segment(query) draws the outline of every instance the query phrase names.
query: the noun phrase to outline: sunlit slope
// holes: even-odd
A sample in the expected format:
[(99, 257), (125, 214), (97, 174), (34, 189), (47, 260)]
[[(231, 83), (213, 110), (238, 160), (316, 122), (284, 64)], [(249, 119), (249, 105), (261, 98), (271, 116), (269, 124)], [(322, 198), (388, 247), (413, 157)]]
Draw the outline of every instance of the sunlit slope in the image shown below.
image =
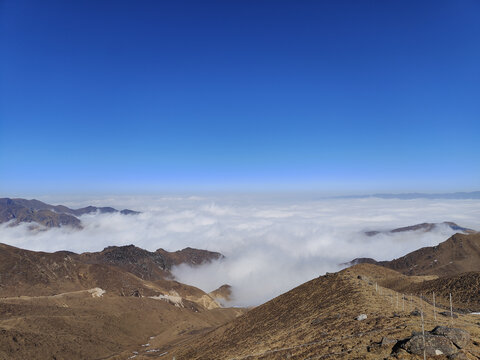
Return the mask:
[(445, 241), (436, 246), (430, 247), (424, 247), (392, 261), (379, 262), (378, 264), (385, 266), (408, 275), (436, 275), (443, 276), (459, 274), (464, 272), (473, 271), (480, 271), (480, 233), (466, 234), (457, 233)]
[[(329, 274), (308, 282), (254, 309), (225, 325), (188, 343), (164, 350), (177, 359), (299, 359), (342, 358), (379, 359), (390, 355), (396, 342), (411, 335), (412, 331), (419, 331), (421, 327), (420, 317), (409, 314), (415, 308), (424, 309), (426, 330), (430, 330), (436, 325), (450, 325), (450, 318), (439, 315), (434, 321), (432, 306), (415, 296), (403, 298), (402, 294), (377, 284), (382, 280), (395, 277), (408, 279), (408, 277), (386, 268), (373, 265), (362, 264), (335, 274)], [(480, 332), (474, 315), (461, 315), (454, 321), (453, 325), (467, 330), (477, 342), (480, 338)], [(375, 346), (384, 337), (395, 340), (387, 346)], [(473, 342), (468, 345), (468, 352), (477, 353), (480, 349)], [(406, 358), (416, 358), (412, 355), (401, 351), (399, 356)], [(361, 314), (367, 314), (367, 319), (360, 321), (355, 319)], [(419, 279), (411, 279), (412, 283)]]

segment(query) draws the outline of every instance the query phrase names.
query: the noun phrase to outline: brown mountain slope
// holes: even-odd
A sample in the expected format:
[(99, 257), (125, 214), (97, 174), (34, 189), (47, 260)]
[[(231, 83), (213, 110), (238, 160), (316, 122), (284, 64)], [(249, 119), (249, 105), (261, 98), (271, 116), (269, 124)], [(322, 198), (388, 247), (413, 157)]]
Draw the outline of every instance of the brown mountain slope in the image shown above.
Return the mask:
[(472, 271), (480, 271), (480, 232), (473, 234), (455, 234), (447, 240), (434, 247), (426, 247), (415, 251), (395, 260), (378, 262), (377, 264), (393, 269), (407, 275), (430, 275), (447, 276)]
[(227, 302), (231, 300), (232, 293), (232, 289), (230, 285), (226, 284), (225, 284), (209, 293), (209, 295), (221, 303), (223, 303)]
[(78, 258), (81, 262), (92, 264), (98, 264), (115, 265), (143, 279), (150, 280), (158, 280), (171, 276), (170, 271), (173, 266), (184, 263), (193, 266), (201, 265), (201, 264), (223, 258), (222, 254), (205, 250), (189, 248), (173, 252), (169, 252), (162, 249), (152, 252), (139, 248), (133, 245), (126, 246), (113, 246), (105, 248), (102, 252), (86, 253), (80, 254)]
[(183, 341), (198, 333), (215, 327), (244, 312), (240, 309), (222, 309), (208, 294), (197, 288), (169, 280), (146, 281), (117, 266), (102, 264), (91, 264), (82, 262), (79, 255), (65, 251), (53, 253), (35, 252), (0, 244), (0, 359), (91, 359), (112, 357), (117, 353), (140, 347), (154, 335), (161, 344)]
[(181, 250), (173, 252), (169, 252), (163, 249), (156, 250), (156, 254), (163, 255), (166, 259), (166, 265), (169, 270), (174, 266), (182, 264), (187, 264), (193, 266), (200, 265), (204, 263), (207, 263), (224, 258), (224, 257), (221, 253), (198, 249), (188, 247)]
[(449, 295), (452, 294), (453, 307), (459, 311), (466, 313), (474, 311), (480, 312), (480, 272), (468, 272), (456, 275), (441, 277), (435, 275), (417, 276), (407, 276), (390, 269), (379, 270), (383, 267), (375, 266), (363, 265), (355, 268), (357, 273), (367, 278), (380, 286), (394, 290), (404, 295), (414, 294), (422, 297), (433, 305), (433, 292), (435, 292), (436, 304), (445, 309), (449, 310)]
[[(395, 349), (396, 341), (410, 337), (413, 330), (418, 332), (421, 328), (420, 318), (409, 313), (415, 308), (424, 308), (427, 331), (439, 324), (449, 325), (449, 319), (440, 316), (435, 322), (432, 308), (417, 297), (413, 297), (402, 303), (400, 294), (381, 286), (376, 292), (375, 282), (368, 277), (380, 279), (405, 276), (388, 269), (374, 265), (364, 264), (312, 280), (250, 311), (244, 315), (206, 334), (202, 334), (188, 342), (174, 346), (165, 346), (160, 349), (179, 360), (190, 359), (319, 359), (327, 358), (344, 359), (371, 359), (388, 358)], [(455, 321), (453, 326), (468, 330), (476, 343), (480, 338), (480, 330), (476, 324), (477, 318), (472, 315), (460, 315)], [(405, 359), (424, 358), (398, 350), (397, 358)], [(480, 354), (478, 346), (470, 342), (467, 348), (468, 352)], [(366, 314), (367, 318), (360, 321), (355, 318), (361, 314)], [(148, 359), (145, 354), (139, 359)], [(398, 306), (395, 299), (400, 299)]]
[[(163, 278), (169, 273), (160, 268), (156, 276), (148, 277), (150, 267), (154, 268), (153, 261), (149, 262), (148, 257), (156, 254), (133, 246), (107, 248), (104, 252), (79, 254), (63, 251), (52, 253), (30, 251), (0, 243), (0, 296), (19, 296), (23, 295), (34, 296), (54, 295), (59, 293), (83, 290), (99, 287), (111, 294), (126, 296), (152, 296), (174, 291), (192, 299), (200, 298), (203, 305), (208, 298), (212, 303), (207, 306), (212, 307), (214, 302), (208, 295), (199, 289)], [(147, 277), (149, 281), (143, 280)]]
[(426, 279), (420, 282), (416, 282), (409, 284), (392, 284), (392, 288), (405, 293), (411, 293), (419, 295), (423, 295), (426, 300), (433, 304), (433, 293), (435, 293), (436, 303), (447, 309), (449, 308), (449, 296), (452, 295), (452, 301), (455, 308), (465, 312), (480, 312), (480, 272), (468, 272), (457, 275), (443, 277), (435, 279)]
[(462, 234), (458, 233), (436, 246), (421, 248), (406, 255), (390, 261), (379, 261), (369, 258), (358, 258), (340, 265), (347, 266), (351, 266), (364, 263), (380, 265), (400, 272), (406, 275), (428, 275), (447, 276), (459, 274), (472, 271), (480, 271), (480, 232), (468, 234)]
[(198, 306), (193, 310), (187, 306), (180, 307), (166, 301), (147, 298), (113, 296), (93, 297), (87, 292), (77, 292), (48, 297), (0, 298), (0, 360), (25, 359), (93, 359), (108, 358), (125, 351), (131, 354), (133, 350), (151, 341), (151, 337), (155, 336), (156, 340), (163, 343), (182, 341), (201, 331), (217, 326), (242, 313), (241, 309), (221, 309), (207, 310)]

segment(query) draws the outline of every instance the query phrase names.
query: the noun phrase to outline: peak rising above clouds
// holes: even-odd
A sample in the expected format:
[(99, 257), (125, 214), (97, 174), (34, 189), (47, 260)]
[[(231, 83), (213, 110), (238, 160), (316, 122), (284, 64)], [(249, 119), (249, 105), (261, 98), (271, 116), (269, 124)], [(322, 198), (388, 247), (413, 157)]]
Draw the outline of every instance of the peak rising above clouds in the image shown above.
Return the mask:
[[(162, 248), (171, 251), (191, 247), (223, 253), (226, 257), (193, 269), (186, 265), (175, 266), (172, 271), (179, 281), (196, 286), (209, 293), (226, 283), (232, 286), (231, 298), (234, 305), (256, 305), (316, 276), (339, 269), (339, 264), (361, 257), (369, 257), (380, 261), (393, 259), (424, 246), (435, 246), (460, 230), (442, 222), (450, 221), (469, 229), (480, 230), (480, 202), (476, 200), (446, 200), (416, 199), (410, 200), (367, 198), (361, 199), (328, 199), (320, 200), (241, 197), (171, 197), (122, 197), (115, 199), (97, 199), (93, 204), (107, 203), (115, 207), (125, 206), (143, 211), (136, 216), (123, 216), (119, 213), (87, 214), (79, 216), (83, 226), (82, 231), (73, 231), (66, 227), (53, 228), (43, 232), (31, 232), (25, 223), (15, 227), (1, 226), (2, 242), (23, 248), (46, 251), (67, 250), (78, 252), (97, 251), (109, 246), (133, 245), (152, 251)], [(364, 232), (374, 229), (394, 229), (417, 224), (422, 222), (438, 224), (428, 231), (382, 232), (368, 237)], [(71, 208), (81, 204), (68, 203)]]
[(119, 213), (123, 215), (135, 215), (140, 214), (136, 211), (125, 209), (120, 211), (111, 207), (98, 207), (90, 205), (82, 208), (72, 209), (63, 205), (51, 205), (35, 199), (30, 200), (18, 198), (0, 198), (0, 224), (7, 222), (13, 226), (22, 223), (30, 223), (30, 229), (38, 228), (42, 225), (47, 228), (65, 226), (79, 229), (83, 228), (81, 222), (78, 217), (86, 214), (107, 213)]

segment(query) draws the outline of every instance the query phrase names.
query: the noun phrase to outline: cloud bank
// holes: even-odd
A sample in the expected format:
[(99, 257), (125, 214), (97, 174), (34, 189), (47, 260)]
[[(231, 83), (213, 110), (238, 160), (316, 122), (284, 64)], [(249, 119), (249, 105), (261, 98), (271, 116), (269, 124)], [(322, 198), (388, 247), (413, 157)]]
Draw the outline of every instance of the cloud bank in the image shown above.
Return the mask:
[(173, 270), (178, 280), (210, 291), (226, 283), (233, 286), (233, 305), (243, 306), (256, 305), (326, 272), (340, 270), (338, 264), (360, 257), (372, 257), (378, 260), (390, 260), (424, 246), (431, 246), (445, 240), (454, 233), (449, 227), (441, 227), (429, 233), (415, 232), (377, 235), (369, 238), (362, 233), (366, 230), (384, 230), (426, 222), (454, 221), (463, 226), (480, 230), (480, 200), (435, 200), (423, 199), (407, 200), (367, 198), (363, 199), (334, 199), (310, 201), (304, 197), (276, 198), (246, 196), (212, 197), (128, 197), (62, 202), (67, 206), (79, 207), (87, 204), (127, 208), (143, 211), (139, 216), (127, 216), (116, 214), (87, 215), (80, 217), (85, 229), (78, 231), (62, 228), (39, 232), (29, 231), (26, 225), (0, 228), (0, 242), (28, 249), (45, 251), (68, 250), (77, 252), (98, 251), (107, 246), (132, 244), (153, 251), (161, 247), (171, 251), (190, 246), (224, 253), (226, 259), (196, 268), (181, 265)]

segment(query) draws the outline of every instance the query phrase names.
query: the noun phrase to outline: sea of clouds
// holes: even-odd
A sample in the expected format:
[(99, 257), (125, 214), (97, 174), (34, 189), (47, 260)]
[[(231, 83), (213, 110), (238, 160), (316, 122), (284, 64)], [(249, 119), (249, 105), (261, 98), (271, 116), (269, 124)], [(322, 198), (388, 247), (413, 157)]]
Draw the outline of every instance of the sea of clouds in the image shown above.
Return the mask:
[(142, 211), (141, 215), (101, 214), (81, 216), (83, 231), (61, 228), (33, 232), (25, 225), (9, 227), (3, 224), (0, 228), (0, 242), (27, 249), (47, 251), (67, 250), (78, 252), (102, 250), (106, 246), (132, 244), (153, 251), (161, 247), (172, 252), (187, 246), (221, 252), (226, 259), (199, 267), (179, 266), (172, 271), (179, 281), (210, 291), (224, 284), (233, 285), (233, 298), (231, 305), (242, 306), (257, 305), (317, 276), (341, 269), (340, 264), (358, 257), (371, 257), (377, 260), (390, 260), (422, 247), (435, 245), (445, 240), (454, 233), (448, 226), (440, 227), (431, 232), (412, 232), (366, 236), (364, 230), (385, 230), (426, 222), (453, 221), (462, 226), (480, 230), (480, 200), (429, 200), (425, 199), (403, 200), (370, 198), (356, 199), (311, 199), (307, 196), (273, 197), (275, 196), (235, 196), (123, 197), (92, 199), (73, 201), (41, 199), (50, 202), (75, 207), (90, 205), (111, 206)]

